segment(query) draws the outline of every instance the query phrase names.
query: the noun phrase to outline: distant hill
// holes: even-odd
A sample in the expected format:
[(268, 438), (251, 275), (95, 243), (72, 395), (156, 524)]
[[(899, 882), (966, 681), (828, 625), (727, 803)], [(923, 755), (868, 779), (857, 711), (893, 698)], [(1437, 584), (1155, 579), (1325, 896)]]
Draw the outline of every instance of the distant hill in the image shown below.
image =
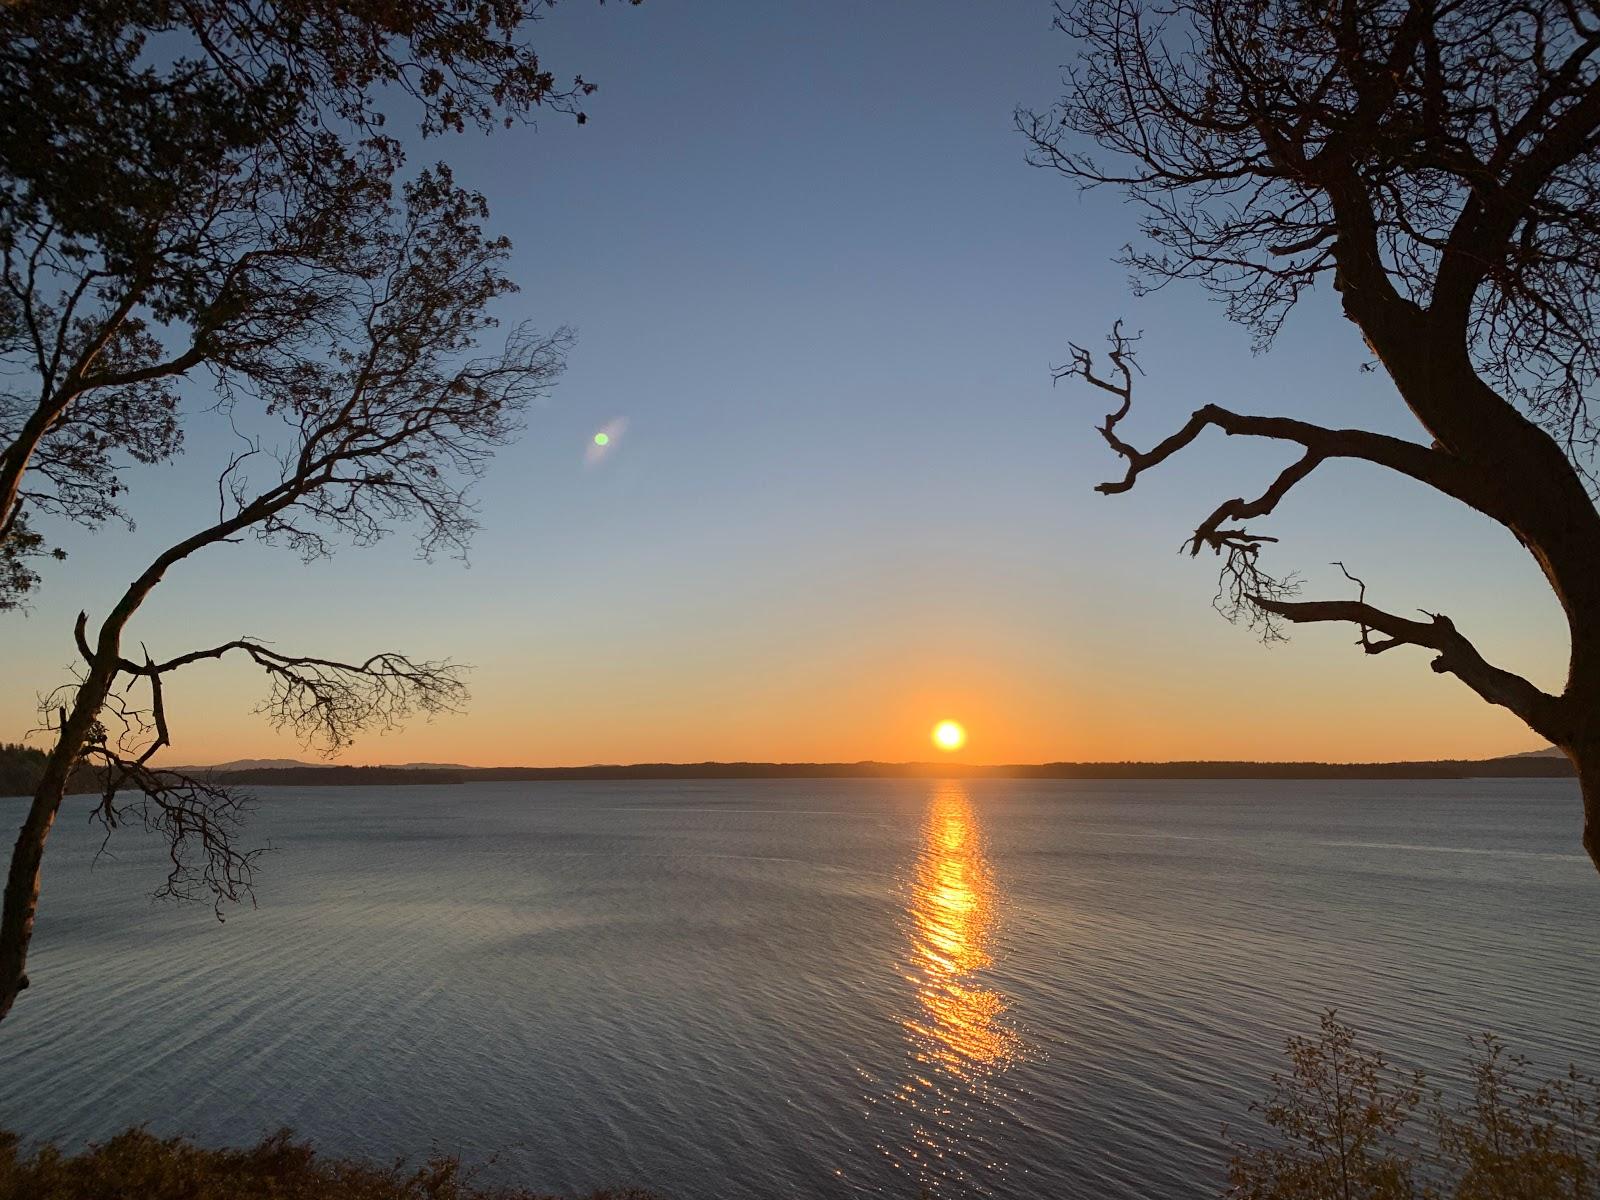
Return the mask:
[(1527, 751), (1505, 757), (1515, 759), (1540, 758), (1565, 758), (1566, 753), (1553, 746), (1542, 749)]
[(0, 743), (0, 795), (31, 794), (43, 769), (45, 756), (42, 751), (16, 743)]
[(238, 770), (204, 769), (200, 772), (209, 780), (228, 785), (269, 786), (391, 786), (413, 784), (455, 784), (467, 781), (463, 770), (428, 766), (427, 767), (308, 765)]
[(239, 759), (215, 764), (187, 764), (165, 768), (186, 773), (267, 770), (295, 768), (311, 768), (328, 765), (292, 759)]
[[(170, 766), (163, 765), (165, 769), (188, 773), (227, 773), (253, 771), (302, 769), (320, 770), (341, 764), (320, 763), (291, 759), (239, 759), (215, 764)], [(384, 770), (466, 770), (471, 769), (459, 764), (415, 762), (399, 764), (379, 764)]]

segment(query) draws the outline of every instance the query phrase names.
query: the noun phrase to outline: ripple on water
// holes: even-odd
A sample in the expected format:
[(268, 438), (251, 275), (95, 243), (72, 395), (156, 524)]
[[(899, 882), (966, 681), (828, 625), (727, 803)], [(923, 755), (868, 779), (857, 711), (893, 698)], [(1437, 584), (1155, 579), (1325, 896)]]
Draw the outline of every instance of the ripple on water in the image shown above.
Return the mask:
[(116, 860), (90, 869), (95, 845), (74, 799), (50, 849), (29, 992), (0, 1030), (0, 1125), (75, 1144), (134, 1123), (234, 1143), (288, 1123), (329, 1148), (384, 1158), (438, 1148), (493, 1161), (489, 1176), (561, 1191), (635, 1181), (679, 1197), (1034, 1196), (1176, 1197), (1214, 1192), (1222, 1175), (1221, 1122), (1243, 1123), (1286, 1034), (1311, 1031), (1318, 1010), (1334, 1004), (1399, 1059), (1448, 1070), (1470, 1034), (1489, 1027), (1540, 1062), (1599, 1068), (1585, 1015), (1600, 985), (1600, 964), (1583, 949), (1600, 913), (1600, 887), (1573, 844), (1576, 797), (1571, 781), (1138, 783), (799, 780), (263, 791), (255, 831), (280, 849), (265, 861), (259, 905), (217, 925), (208, 914), (139, 900), (160, 877), (158, 848), (119, 836)]

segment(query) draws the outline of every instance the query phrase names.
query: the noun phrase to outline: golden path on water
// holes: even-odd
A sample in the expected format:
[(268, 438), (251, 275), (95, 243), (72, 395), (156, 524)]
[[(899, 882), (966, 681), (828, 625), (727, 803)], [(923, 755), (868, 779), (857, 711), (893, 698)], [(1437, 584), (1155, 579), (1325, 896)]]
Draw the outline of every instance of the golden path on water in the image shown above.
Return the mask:
[(1018, 1050), (1018, 1035), (1002, 1021), (1007, 1006), (1002, 995), (982, 985), (980, 975), (992, 962), (990, 946), (998, 919), (998, 898), (982, 844), (981, 830), (966, 790), (954, 783), (941, 785), (931, 799), (910, 893), (911, 947), (909, 980), (916, 989), (920, 1012), (904, 1023), (919, 1045), (921, 1058), (958, 1076), (1010, 1062)]

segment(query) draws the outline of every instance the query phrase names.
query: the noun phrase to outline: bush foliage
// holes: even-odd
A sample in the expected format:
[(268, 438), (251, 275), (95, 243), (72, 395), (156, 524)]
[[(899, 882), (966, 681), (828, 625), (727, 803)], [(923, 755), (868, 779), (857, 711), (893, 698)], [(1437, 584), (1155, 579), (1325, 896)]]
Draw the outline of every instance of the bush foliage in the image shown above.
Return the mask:
[[(550, 1200), (544, 1195), (520, 1189), (479, 1186), (456, 1157), (435, 1156), (420, 1166), (384, 1166), (323, 1156), (285, 1131), (274, 1134), (250, 1149), (208, 1150), (182, 1138), (162, 1139), (136, 1128), (70, 1157), (49, 1145), (25, 1154), (14, 1134), (0, 1132), (0, 1200)], [(587, 1200), (655, 1200), (649, 1193), (629, 1189), (593, 1193)]]
[(1271, 1133), (1266, 1145), (1235, 1139), (1229, 1173), (1231, 1200), (1600, 1200), (1600, 1084), (1571, 1070), (1556, 1079), (1538, 1079), (1527, 1060), (1511, 1054), (1490, 1034), (1472, 1041), (1467, 1060), (1470, 1087), (1449, 1100), (1419, 1072), (1402, 1071), (1359, 1042), (1354, 1030), (1329, 1011), (1315, 1039), (1289, 1039), (1289, 1071), (1274, 1075), (1269, 1099), (1255, 1107)]

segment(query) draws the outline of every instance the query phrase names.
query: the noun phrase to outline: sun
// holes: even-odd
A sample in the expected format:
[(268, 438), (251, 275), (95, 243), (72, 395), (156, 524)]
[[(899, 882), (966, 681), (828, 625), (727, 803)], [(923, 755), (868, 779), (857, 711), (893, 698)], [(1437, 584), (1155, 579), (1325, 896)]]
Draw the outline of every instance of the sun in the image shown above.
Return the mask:
[(956, 720), (945, 719), (936, 724), (932, 732), (932, 739), (935, 745), (946, 751), (954, 751), (960, 749), (965, 743), (967, 738), (966, 729)]

